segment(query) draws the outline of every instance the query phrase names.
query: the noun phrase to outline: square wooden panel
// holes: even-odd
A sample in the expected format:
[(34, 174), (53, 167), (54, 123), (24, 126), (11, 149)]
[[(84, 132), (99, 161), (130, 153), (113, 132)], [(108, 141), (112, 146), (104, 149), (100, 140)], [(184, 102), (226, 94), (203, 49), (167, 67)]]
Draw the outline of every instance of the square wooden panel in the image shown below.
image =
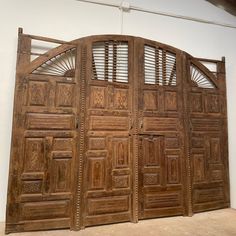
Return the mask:
[(42, 180), (31, 180), (27, 181), (22, 181), (22, 186), (21, 193), (24, 194), (41, 194), (42, 192)]
[(63, 107), (72, 107), (75, 100), (74, 91), (74, 86), (76, 85), (72, 84), (62, 83), (57, 83), (56, 90), (56, 106)]
[(168, 149), (175, 149), (179, 148), (180, 144), (180, 142), (179, 137), (166, 137), (165, 140), (165, 147)]
[(176, 112), (178, 110), (177, 97), (178, 99), (177, 92), (175, 91), (165, 91), (165, 95), (164, 97), (165, 101), (164, 105), (165, 103), (165, 111), (169, 111)]
[(106, 107), (106, 88), (102, 87), (95, 86), (91, 86), (90, 104), (90, 107), (93, 108), (102, 109)]
[(28, 105), (33, 106), (45, 106), (47, 105), (48, 87), (48, 82), (34, 81), (29, 81), (28, 98)]
[(54, 138), (53, 140), (53, 144), (52, 149), (55, 151), (72, 151), (73, 149), (73, 139), (71, 138)]
[(112, 177), (113, 187), (114, 189), (123, 188), (128, 188), (129, 186), (129, 175), (122, 175), (120, 176), (114, 176)]
[(121, 110), (127, 110), (129, 106), (129, 102), (128, 89), (116, 89), (115, 87), (114, 92), (114, 109)]
[(105, 137), (90, 137), (89, 140), (89, 149), (92, 150), (102, 150), (106, 149), (106, 141)]
[(160, 174), (158, 173), (144, 173), (143, 178), (143, 185), (145, 186), (160, 185)]
[(158, 110), (158, 92), (156, 91), (149, 91), (147, 90), (143, 92), (143, 109), (146, 111), (154, 110)]
[(191, 140), (191, 144), (193, 148), (204, 148), (204, 138), (202, 137), (192, 137)]

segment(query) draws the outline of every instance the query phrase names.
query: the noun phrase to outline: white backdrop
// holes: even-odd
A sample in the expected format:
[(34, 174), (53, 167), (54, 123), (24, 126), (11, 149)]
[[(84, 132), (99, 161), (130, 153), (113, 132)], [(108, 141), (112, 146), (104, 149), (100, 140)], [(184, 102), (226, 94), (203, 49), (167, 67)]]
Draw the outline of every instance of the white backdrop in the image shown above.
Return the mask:
[[(102, 6), (87, 3), (83, 3), (73, 0), (0, 0), (0, 102), (0, 221), (5, 221), (5, 208), (6, 204), (9, 158), (11, 134), (15, 72), (17, 41), (17, 27), (23, 27), (25, 33), (50, 37), (65, 40), (70, 40), (90, 35), (99, 34), (121, 34), (121, 15), (119, 10), (115, 8)], [(215, 59), (221, 59), (222, 55), (226, 57), (226, 64), (228, 95), (229, 158), (230, 166), (231, 198), (231, 206), (236, 209), (236, 171), (232, 171), (236, 164), (236, 136), (233, 134), (236, 129), (236, 107), (234, 103), (236, 99), (236, 29), (225, 28), (218, 26), (200, 23), (139, 12), (130, 10), (132, 11), (123, 14), (123, 25), (122, 32), (129, 35), (140, 36), (171, 45), (186, 51), (196, 57), (203, 57)], [(217, 8), (203, 0), (126, 0), (133, 5), (159, 11), (166, 11), (166, 12), (228, 23), (236, 26), (236, 18)], [(114, 3), (120, 3), (120, 0), (113, 0)]]

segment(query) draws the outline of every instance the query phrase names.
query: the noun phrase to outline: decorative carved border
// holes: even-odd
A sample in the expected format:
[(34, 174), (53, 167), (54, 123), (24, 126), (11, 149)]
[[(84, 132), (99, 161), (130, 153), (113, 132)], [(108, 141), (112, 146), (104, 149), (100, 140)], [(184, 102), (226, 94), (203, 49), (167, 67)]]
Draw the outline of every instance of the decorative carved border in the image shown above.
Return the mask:
[(79, 148), (79, 161), (78, 170), (79, 168), (78, 175), (77, 193), (76, 210), (75, 229), (79, 230), (83, 227), (82, 222), (81, 206), (82, 198), (82, 188), (83, 170), (83, 166), (84, 162), (83, 161), (85, 146), (85, 90), (86, 70), (86, 69), (87, 47), (83, 45), (82, 50), (81, 73), (80, 80), (80, 86), (81, 84), (80, 91), (80, 123)]

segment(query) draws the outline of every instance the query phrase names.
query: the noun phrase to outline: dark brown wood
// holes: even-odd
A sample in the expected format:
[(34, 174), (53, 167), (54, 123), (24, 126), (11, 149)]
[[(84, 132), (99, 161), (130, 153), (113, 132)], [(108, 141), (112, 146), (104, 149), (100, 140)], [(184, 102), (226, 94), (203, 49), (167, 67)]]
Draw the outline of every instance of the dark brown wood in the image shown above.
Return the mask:
[[(212, 73), (195, 58), (182, 51), (167, 45), (136, 37), (114, 35), (92, 36), (66, 43), (58, 40), (24, 34), (19, 29), (19, 35), (11, 153), (8, 194), (6, 226), (6, 233), (37, 230), (67, 228), (78, 230), (88, 226), (127, 221), (136, 222), (141, 219), (178, 215), (191, 215), (195, 212), (221, 208), (229, 206), (229, 191), (225, 70), (225, 61), (212, 60), (206, 59), (207, 62), (216, 63), (217, 73)], [(62, 45), (49, 51), (30, 62), (31, 39), (62, 43)]]

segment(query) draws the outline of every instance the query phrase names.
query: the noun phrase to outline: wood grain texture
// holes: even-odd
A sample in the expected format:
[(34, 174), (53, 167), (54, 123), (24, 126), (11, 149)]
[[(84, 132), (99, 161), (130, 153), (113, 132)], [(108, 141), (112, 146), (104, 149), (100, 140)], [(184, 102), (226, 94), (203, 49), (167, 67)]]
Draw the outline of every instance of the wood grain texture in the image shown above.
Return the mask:
[(88, 226), (128, 221), (136, 222), (140, 219), (179, 215), (191, 215), (196, 212), (221, 208), (229, 206), (229, 190), (225, 69), (225, 62), (215, 60), (217, 71), (212, 73), (196, 59), (182, 51), (167, 45), (137, 37), (114, 35), (92, 36), (66, 43), (50, 51), (45, 55), (30, 62), (31, 40), (35, 39), (52, 42), (52, 39), (27, 35), (20, 32), (19, 37), (11, 153), (6, 224), (6, 233), (25, 231), (66, 228), (78, 230)]

